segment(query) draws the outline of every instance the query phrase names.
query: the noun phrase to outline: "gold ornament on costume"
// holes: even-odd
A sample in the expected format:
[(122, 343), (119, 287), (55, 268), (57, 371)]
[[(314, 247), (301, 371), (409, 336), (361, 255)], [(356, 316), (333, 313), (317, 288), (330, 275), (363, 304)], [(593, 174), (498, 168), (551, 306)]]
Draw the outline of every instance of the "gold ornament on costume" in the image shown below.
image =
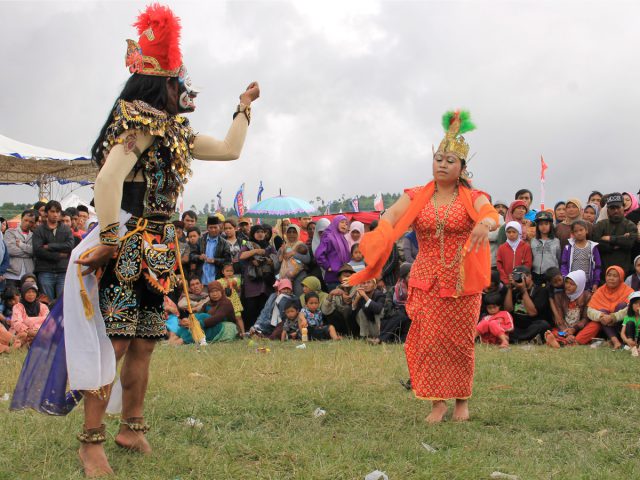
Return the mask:
[(446, 133), (438, 148), (438, 152), (446, 153), (450, 152), (455, 154), (460, 160), (466, 160), (470, 149), (469, 145), (466, 141), (462, 134), (473, 130), (477, 127), (471, 122), (469, 111), (449, 111), (443, 115), (442, 122)]

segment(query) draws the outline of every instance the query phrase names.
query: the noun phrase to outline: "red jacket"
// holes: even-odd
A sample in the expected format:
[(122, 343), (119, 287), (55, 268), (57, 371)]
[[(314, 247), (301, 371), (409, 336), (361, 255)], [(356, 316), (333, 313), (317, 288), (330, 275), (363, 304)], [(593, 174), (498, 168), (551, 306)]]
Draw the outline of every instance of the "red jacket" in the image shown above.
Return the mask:
[(532, 251), (528, 243), (520, 241), (515, 252), (511, 247), (507, 241), (499, 247), (497, 253), (496, 261), (501, 280), (503, 284), (508, 285), (509, 281), (509, 276), (516, 266), (525, 265), (530, 269), (532, 266)]

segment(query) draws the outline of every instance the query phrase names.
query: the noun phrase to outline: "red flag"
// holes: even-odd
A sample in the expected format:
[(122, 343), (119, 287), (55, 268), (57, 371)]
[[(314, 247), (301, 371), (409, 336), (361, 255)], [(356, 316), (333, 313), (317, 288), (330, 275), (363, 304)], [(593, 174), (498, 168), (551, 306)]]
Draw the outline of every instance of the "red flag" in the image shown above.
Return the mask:
[(545, 173), (548, 167), (544, 160), (543, 156), (541, 154), (541, 178), (540, 176), (541, 181), (544, 181), (545, 179)]

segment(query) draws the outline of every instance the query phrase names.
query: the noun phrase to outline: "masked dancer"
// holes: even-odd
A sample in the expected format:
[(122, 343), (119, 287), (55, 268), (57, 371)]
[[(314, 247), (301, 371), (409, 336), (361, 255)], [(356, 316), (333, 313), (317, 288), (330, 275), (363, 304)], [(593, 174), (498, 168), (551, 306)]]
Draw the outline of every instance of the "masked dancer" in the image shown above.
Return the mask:
[(432, 409), (426, 419), (430, 424), (442, 421), (447, 411), (447, 400), (455, 399), (454, 420), (464, 421), (469, 419), (468, 400), (472, 393), (474, 366), (474, 333), (481, 306), (481, 292), (490, 282), (490, 252), (487, 234), (498, 226), (498, 214), (490, 203), (487, 195), (471, 187), (467, 167), (469, 147), (462, 134), (475, 128), (467, 112), (449, 112), (442, 118), (446, 135), (434, 153), (432, 165), (433, 179), (427, 185), (407, 189), (398, 201), (385, 212), (376, 230), (365, 235), (361, 247), (367, 266), (364, 270), (350, 277), (348, 281), (350, 285), (357, 285), (368, 279), (379, 277), (395, 242), (405, 234), (411, 225), (418, 236), (419, 252), (411, 268), (406, 310), (412, 322), (405, 346), (412, 388), (417, 398), (432, 401)]
[[(84, 397), (84, 426), (78, 437), (81, 443), (79, 454), (87, 477), (96, 477), (113, 474), (102, 445), (106, 438), (104, 419), (117, 364), (121, 360), (121, 422), (115, 437), (116, 444), (126, 449), (149, 454), (151, 447), (145, 436), (149, 428), (144, 418), (144, 400), (148, 382), (151, 355), (158, 340), (166, 337), (163, 297), (173, 290), (178, 280), (175, 229), (170, 220), (176, 209), (176, 203), (191, 173), (191, 160), (233, 160), (239, 157), (251, 118), (251, 103), (259, 97), (259, 85), (252, 82), (242, 94), (226, 137), (222, 140), (195, 133), (182, 113), (194, 112), (197, 92), (183, 64), (179, 42), (181, 22), (169, 8), (154, 3), (141, 13), (135, 23), (140, 40), (127, 40), (126, 64), (131, 74), (107, 119), (92, 149), (92, 156), (99, 168), (94, 194), (99, 224), (73, 252), (66, 277), (64, 299), (53, 310), (25, 362), (12, 404), (13, 409), (29, 407), (53, 414), (66, 414), (80, 398)], [(61, 396), (66, 390), (67, 374), (70, 392)]]

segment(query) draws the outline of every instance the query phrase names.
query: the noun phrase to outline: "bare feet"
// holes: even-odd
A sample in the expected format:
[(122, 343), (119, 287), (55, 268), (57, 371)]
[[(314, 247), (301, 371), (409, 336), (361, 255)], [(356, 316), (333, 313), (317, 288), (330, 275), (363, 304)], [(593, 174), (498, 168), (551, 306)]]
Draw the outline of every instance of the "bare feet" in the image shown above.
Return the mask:
[(441, 400), (437, 401), (432, 401), (432, 409), (430, 413), (426, 418), (427, 423), (432, 424), (441, 423), (448, 409), (446, 402)]
[(613, 350), (619, 350), (622, 346), (621, 342), (615, 337), (614, 336), (611, 340)]
[(85, 474), (86, 478), (97, 478), (115, 474), (114, 473), (108, 462), (102, 443), (83, 443), (78, 452)]
[(454, 411), (452, 416), (452, 420), (457, 422), (461, 422), (468, 421), (469, 417), (468, 400), (457, 399), (455, 404)]
[(545, 341), (547, 345), (548, 346), (556, 349), (560, 348), (560, 344), (559, 343), (552, 332), (548, 330), (545, 333)]
[(151, 447), (142, 431), (134, 431), (130, 429), (125, 425), (121, 425), (120, 430), (115, 439), (115, 443), (119, 446), (123, 448), (145, 454), (149, 454), (153, 451)]

